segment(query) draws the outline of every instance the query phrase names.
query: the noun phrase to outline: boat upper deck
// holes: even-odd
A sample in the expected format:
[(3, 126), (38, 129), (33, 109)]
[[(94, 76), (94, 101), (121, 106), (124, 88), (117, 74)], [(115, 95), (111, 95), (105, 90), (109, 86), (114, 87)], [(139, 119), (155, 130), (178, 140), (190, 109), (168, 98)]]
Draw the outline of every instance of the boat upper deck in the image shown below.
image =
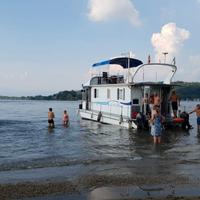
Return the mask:
[(93, 64), (93, 69), (102, 69), (98, 66), (107, 65), (109, 67), (114, 65), (115, 68), (117, 65), (121, 67), (123, 73), (121, 74), (115, 71), (116, 75), (109, 72), (103, 71), (99, 71), (95, 76), (94, 72), (91, 78), (84, 86), (100, 85), (115, 84), (125, 84), (132, 85), (144, 83), (152, 84), (156, 84), (156, 85), (160, 84), (164, 84), (168, 85), (171, 84), (172, 79), (177, 69), (174, 62), (174, 64), (158, 63), (151, 63), (143, 64), (142, 61), (136, 59), (130, 58), (126, 58), (128, 57), (123, 58), (119, 57), (121, 58), (117, 58), (102, 62)]

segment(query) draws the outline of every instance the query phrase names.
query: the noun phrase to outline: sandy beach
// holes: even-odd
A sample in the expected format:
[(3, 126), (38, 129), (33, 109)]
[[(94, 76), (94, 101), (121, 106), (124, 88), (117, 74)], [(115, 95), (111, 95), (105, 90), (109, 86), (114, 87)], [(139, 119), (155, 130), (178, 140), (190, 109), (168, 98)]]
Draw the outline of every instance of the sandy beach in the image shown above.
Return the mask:
[[(0, 188), (0, 200), (15, 199), (39, 200), (50, 199), (56, 200), (58, 199), (87, 200), (85, 199), (94, 200), (114, 200), (149, 199), (200, 199), (200, 182), (185, 176), (173, 176), (166, 174), (156, 176), (152, 175), (147, 176), (139, 175), (132, 176), (126, 175), (122, 176), (112, 175), (114, 176), (91, 174), (80, 176), (70, 180), (66, 177), (56, 179), (52, 175), (49, 179), (43, 180), (37, 177), (38, 181), (34, 178), (30, 181), (23, 182), (20, 178), (13, 177), (13, 181), (15, 178), (15, 183), (1, 183)], [(27, 169), (24, 173), (24, 177), (31, 177)], [(33, 178), (35, 172), (31, 171)], [(66, 166), (66, 173), (68, 169)]]

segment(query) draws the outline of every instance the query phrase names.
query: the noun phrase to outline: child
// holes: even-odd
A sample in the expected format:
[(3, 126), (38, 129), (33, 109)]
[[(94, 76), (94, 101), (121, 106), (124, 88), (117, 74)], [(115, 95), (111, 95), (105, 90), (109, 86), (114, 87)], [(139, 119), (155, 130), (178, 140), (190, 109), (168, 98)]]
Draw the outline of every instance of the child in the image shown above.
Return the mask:
[(50, 128), (54, 128), (54, 118), (55, 116), (53, 110), (52, 112), (52, 108), (49, 108), (48, 116), (48, 120), (49, 126)]
[(200, 104), (197, 104), (195, 109), (187, 114), (193, 114), (191, 113), (196, 112), (197, 120), (197, 130), (200, 135)]
[(160, 110), (158, 106), (154, 105), (153, 107), (152, 114), (150, 121), (151, 125), (152, 123), (151, 128), (151, 134), (153, 135), (154, 139), (154, 144), (158, 144), (156, 143), (160, 144), (161, 143), (161, 139), (162, 125), (163, 118), (160, 113)]
[(64, 126), (68, 126), (69, 122), (69, 117), (66, 110), (64, 110), (63, 118), (63, 122)]

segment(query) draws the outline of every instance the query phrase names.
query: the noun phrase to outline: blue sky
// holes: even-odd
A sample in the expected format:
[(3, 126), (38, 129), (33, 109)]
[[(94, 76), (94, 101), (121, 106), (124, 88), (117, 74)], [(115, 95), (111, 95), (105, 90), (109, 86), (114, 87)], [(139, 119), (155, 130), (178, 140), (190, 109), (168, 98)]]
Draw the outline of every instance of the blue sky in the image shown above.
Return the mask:
[(136, 58), (146, 62), (149, 53), (154, 61), (163, 59), (161, 53), (165, 50), (169, 52), (167, 59), (170, 61), (175, 56), (178, 69), (174, 80), (193, 81), (199, 81), (200, 73), (200, 49), (199, 44), (200, 28), (200, 1), (196, 0), (171, 0), (165, 1), (153, 0), (57, 0), (0, 0), (0, 95), (24, 96), (41, 94), (46, 95), (65, 90), (77, 89), (81, 89), (81, 84), (86, 82), (89, 77), (88, 72), (91, 65), (95, 62), (117, 56), (125, 52), (132, 51)]

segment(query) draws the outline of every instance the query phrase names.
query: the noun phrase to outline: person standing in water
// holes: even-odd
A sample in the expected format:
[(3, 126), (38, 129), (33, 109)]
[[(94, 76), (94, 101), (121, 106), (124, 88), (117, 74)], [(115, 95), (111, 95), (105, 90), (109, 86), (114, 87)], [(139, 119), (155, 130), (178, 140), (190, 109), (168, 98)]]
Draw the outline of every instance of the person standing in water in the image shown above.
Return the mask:
[(68, 126), (69, 124), (69, 116), (66, 110), (64, 110), (63, 118), (63, 122), (64, 126)]
[(55, 116), (53, 110), (52, 112), (52, 108), (49, 108), (48, 116), (48, 120), (49, 126), (50, 128), (54, 128), (55, 127), (54, 124), (54, 120)]
[(162, 125), (163, 118), (161, 114), (160, 113), (160, 108), (157, 106), (155, 105), (154, 104), (153, 109), (152, 115), (150, 120), (151, 128), (151, 133), (153, 137), (154, 143), (155, 144), (160, 144), (161, 142)]
[(187, 114), (193, 114), (191, 113), (196, 112), (197, 120), (197, 130), (199, 135), (200, 133), (200, 104), (197, 104), (195, 109)]

